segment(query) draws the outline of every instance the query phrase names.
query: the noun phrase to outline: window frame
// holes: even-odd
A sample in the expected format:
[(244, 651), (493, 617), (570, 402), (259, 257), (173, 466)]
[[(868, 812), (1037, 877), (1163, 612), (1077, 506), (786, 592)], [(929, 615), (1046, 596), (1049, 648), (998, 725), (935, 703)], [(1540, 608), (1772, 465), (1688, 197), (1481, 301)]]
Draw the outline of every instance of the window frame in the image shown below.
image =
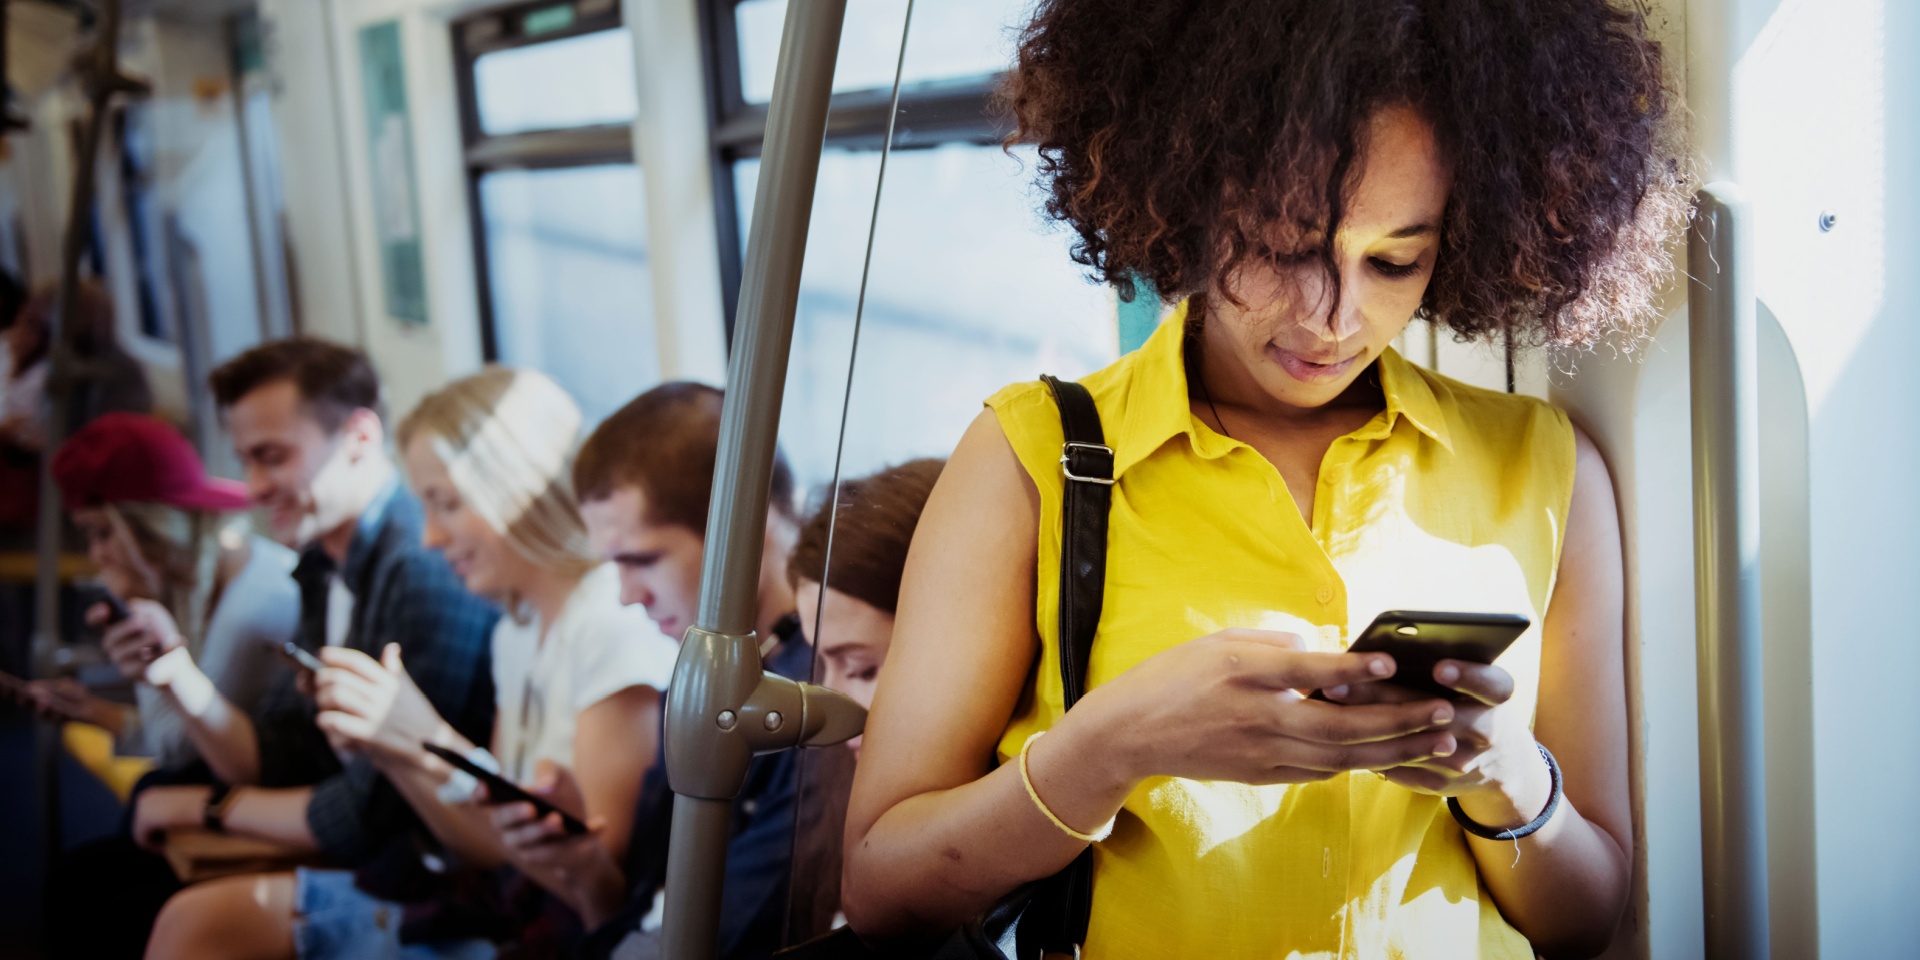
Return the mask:
[[(639, 164), (631, 123), (617, 123), (489, 135), (480, 126), (475, 65), (484, 55), (615, 29), (626, 29), (619, 0), (522, 0), (465, 15), (450, 21), (471, 249), (475, 277), (483, 363), (500, 362), (499, 337), (481, 192), (482, 177), (494, 171), (567, 168), (619, 163)], [(525, 30), (529, 14), (570, 5), (575, 17), (567, 26), (530, 35)]]
[[(741, 61), (735, 8), (747, 0), (700, 0), (699, 11), (708, 87), (711, 170), (726, 338), (731, 345), (742, 279), (745, 240), (739, 220), (740, 204), (733, 171), (734, 163), (761, 155), (764, 145), (768, 106), (745, 101), (741, 80)], [(920, 84), (902, 88), (892, 150), (928, 149), (951, 143), (1001, 145), (1012, 129), (1011, 119), (994, 108), (994, 95), (1007, 73), (1003, 71), (985, 77)], [(823, 148), (880, 149), (886, 139), (891, 89), (864, 89), (831, 95)]]

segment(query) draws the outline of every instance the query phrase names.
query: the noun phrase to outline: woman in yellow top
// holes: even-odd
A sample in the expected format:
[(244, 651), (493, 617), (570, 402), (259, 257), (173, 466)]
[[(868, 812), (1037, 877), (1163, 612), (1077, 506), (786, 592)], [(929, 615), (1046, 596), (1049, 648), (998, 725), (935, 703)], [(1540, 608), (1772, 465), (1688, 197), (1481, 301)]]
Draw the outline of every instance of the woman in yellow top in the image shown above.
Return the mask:
[[(1622, 649), (1622, 559), (1616, 510), (1605, 463), (1560, 410), (1531, 399), (1474, 389), (1413, 367), (1388, 347), (1415, 316), (1465, 335), (1575, 345), (1640, 334), (1671, 268), (1662, 246), (1684, 217), (1687, 185), (1660, 53), (1637, 19), (1596, 0), (1422, 3), (1405, 0), (1050, 0), (1024, 33), (1010, 95), (1023, 139), (1038, 143), (1049, 212), (1079, 232), (1076, 258), (1124, 289), (1140, 277), (1183, 303), (1142, 349), (1086, 379), (1116, 458), (1105, 597), (1084, 700), (1063, 713), (1057, 662), (1062, 429), (1049, 393), (1036, 382), (1002, 390), (961, 441), (927, 506), (906, 567), (890, 664), (874, 703), (848, 820), (844, 906), (855, 930), (878, 937), (950, 929), (1025, 883), (1059, 872), (1096, 837), (1090, 957), (1522, 957), (1599, 952), (1622, 915), (1633, 860)], [(1452, 699), (1416, 696), (1391, 683), (1391, 657), (1343, 652), (1376, 613), (1390, 608), (1523, 613), (1536, 625), (1492, 666), (1444, 660), (1433, 671)], [(1552, 813), (1519, 841), (1477, 837), (1530, 824)]]

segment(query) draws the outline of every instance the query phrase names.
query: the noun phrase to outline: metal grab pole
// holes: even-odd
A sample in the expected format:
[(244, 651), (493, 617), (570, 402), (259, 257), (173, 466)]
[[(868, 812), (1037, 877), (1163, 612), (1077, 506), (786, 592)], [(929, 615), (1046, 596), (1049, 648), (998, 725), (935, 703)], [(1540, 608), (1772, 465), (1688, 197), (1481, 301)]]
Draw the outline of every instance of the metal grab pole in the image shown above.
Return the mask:
[(675, 793), (664, 924), (665, 955), (676, 960), (707, 960), (715, 956), (731, 803), (740, 790), (753, 754), (805, 742), (833, 743), (858, 733), (865, 713), (845, 698), (763, 673), (755, 625), (771, 474), (805, 246), (846, 0), (793, 0), (786, 14), (731, 352), (709, 516), (698, 622), (683, 641), (669, 693), (665, 734), (669, 780)]
[(1769, 950), (1759, 545), (1759, 493), (1756, 298), (1748, 259), (1753, 255), (1749, 208), (1742, 192), (1733, 183), (1717, 182), (1702, 188), (1689, 240), (1689, 314), (1695, 534), (1700, 765), (1706, 955), (1717, 960), (1765, 960)]
[[(120, 0), (101, 0), (92, 46), (75, 61), (89, 101), (89, 113), (77, 149), (68, 216), (63, 241), (57, 306), (50, 318), (47, 390), (50, 411), (40, 454), (40, 498), (37, 534), (36, 626), (30, 654), (32, 676), (50, 677), (57, 671), (60, 635), (58, 563), (63, 530), (60, 492), (52, 477), (52, 456), (64, 439), (73, 388), (94, 374), (82, 369), (72, 347), (74, 317), (79, 286), (79, 264), (95, 191), (95, 169), (109, 105), (114, 95), (145, 92), (145, 85), (120, 73), (116, 51), (120, 24)], [(36, 736), (38, 791), (44, 807), (46, 849), (49, 859), (60, 849), (60, 805), (57, 771), (59, 743), (57, 726), (41, 725)]]

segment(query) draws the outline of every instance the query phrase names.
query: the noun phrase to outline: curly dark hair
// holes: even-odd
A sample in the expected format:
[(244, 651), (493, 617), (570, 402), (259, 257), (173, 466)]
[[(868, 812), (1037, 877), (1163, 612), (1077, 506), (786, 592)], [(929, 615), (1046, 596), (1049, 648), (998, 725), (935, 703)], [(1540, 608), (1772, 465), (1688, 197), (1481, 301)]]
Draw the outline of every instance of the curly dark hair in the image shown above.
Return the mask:
[(1409, 105), (1430, 122), (1453, 170), (1438, 259), (1419, 314), (1469, 339), (1506, 334), (1519, 341), (1586, 346), (1622, 332), (1631, 344), (1655, 319), (1654, 297), (1672, 272), (1669, 238), (1688, 216), (1692, 181), (1678, 96), (1668, 87), (1661, 48), (1647, 37), (1642, 13), (1591, 0), (1042, 0), (1019, 42), (1017, 67), (1001, 95), (1018, 122), (1010, 142), (1036, 143), (1047, 212), (1079, 233), (1072, 256), (1131, 299), (1139, 277), (1168, 299), (1220, 290), (1220, 280), (1253, 263), (1313, 256), (1337, 285), (1330, 244), (1359, 173), (1369, 118), (1383, 106)]

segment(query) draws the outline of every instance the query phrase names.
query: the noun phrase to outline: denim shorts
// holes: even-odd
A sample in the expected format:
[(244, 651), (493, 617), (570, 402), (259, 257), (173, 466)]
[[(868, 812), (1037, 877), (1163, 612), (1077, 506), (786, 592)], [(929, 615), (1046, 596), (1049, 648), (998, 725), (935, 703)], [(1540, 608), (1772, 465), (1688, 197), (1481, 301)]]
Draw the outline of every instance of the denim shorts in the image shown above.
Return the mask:
[(296, 892), (293, 931), (297, 956), (302, 960), (494, 960), (497, 951), (493, 944), (484, 940), (442, 941), (402, 945), (400, 938), (403, 911), (400, 905), (371, 896), (355, 886), (351, 871), (300, 869), (296, 872)]

